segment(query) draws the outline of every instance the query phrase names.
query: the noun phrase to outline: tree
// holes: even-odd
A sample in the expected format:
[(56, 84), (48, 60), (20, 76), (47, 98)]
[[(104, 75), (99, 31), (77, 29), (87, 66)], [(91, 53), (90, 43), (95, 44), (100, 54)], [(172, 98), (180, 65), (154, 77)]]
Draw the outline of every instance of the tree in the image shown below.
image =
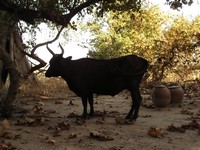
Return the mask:
[[(142, 56), (149, 56), (147, 49), (151, 48), (153, 45), (155, 40), (162, 40), (162, 33), (161, 35), (162, 28), (162, 24), (167, 23), (167, 16), (158, 11), (158, 7), (151, 7), (148, 11), (145, 5), (139, 12), (134, 12), (128, 11), (120, 14), (113, 12), (108, 12), (107, 17), (104, 21), (99, 21), (98, 18), (92, 22), (88, 24), (90, 27), (92, 34), (94, 38), (90, 42), (91, 49), (89, 52), (89, 56), (97, 58), (104, 58), (117, 57), (122, 55), (133, 54), (133, 53)], [(152, 58), (147, 58), (150, 59)]]
[[(164, 56), (162, 55), (165, 60), (165, 66), (163, 63), (163, 73), (165, 70), (165, 74), (170, 70), (175, 73), (179, 75), (179, 77), (183, 80), (190, 74), (197, 71), (198, 70), (200, 70), (200, 56), (200, 27), (199, 29), (200, 16), (199, 16), (194, 19), (194, 20), (190, 21), (183, 17), (179, 17), (174, 20), (170, 27), (170, 28), (165, 31), (164, 32), (165, 42), (162, 47), (163, 50), (167, 51), (166, 55)], [(171, 56), (169, 58), (165, 57), (167, 56)]]
[[(3, 101), (1, 115), (5, 117), (11, 116), (12, 112), (12, 105), (14, 101), (19, 85), (19, 81), (21, 76), (19, 72), (19, 68), (16, 67), (16, 63), (11, 58), (8, 52), (8, 47), (5, 47), (10, 40), (9, 35), (15, 37), (13, 40), (13, 45), (19, 49), (21, 54), (24, 54), (38, 61), (39, 64), (28, 69), (26, 74), (30, 74), (36, 70), (46, 65), (46, 63), (35, 54), (35, 50), (39, 47), (53, 42), (58, 38), (63, 29), (69, 25), (73, 28), (75, 28), (74, 24), (71, 21), (74, 16), (77, 15), (80, 17), (85, 15), (83, 14), (91, 14), (94, 10), (98, 16), (102, 16), (104, 12), (112, 9), (121, 12), (126, 9), (130, 9), (138, 11), (140, 7), (141, 1), (139, 0), (129, 0), (125, 1), (115, 0), (109, 1), (111, 0), (33, 0), (0, 0), (0, 14), (9, 21), (0, 20), (3, 24), (1, 27), (1, 31), (5, 31), (0, 36), (0, 59), (4, 66), (0, 68), (6, 68), (10, 76), (11, 83), (6, 97)], [(20, 21), (25, 21), (25, 23), (30, 24), (36, 26), (41, 22), (49, 23), (50, 24), (54, 24), (57, 26), (62, 26), (59, 31), (57, 35), (53, 40), (42, 43), (34, 46), (31, 50), (27, 51), (24, 46), (22, 41), (20, 41), (21, 35), (19, 25)], [(11, 47), (12, 44), (9, 44), (9, 49), (16, 51), (15, 49)], [(13, 35), (19, 35), (18, 37)]]
[(167, 4), (170, 5), (171, 9), (179, 10), (180, 9), (184, 6), (182, 5), (187, 5), (191, 6), (193, 4), (193, 0), (166, 0)]
[(176, 17), (168, 16), (160, 12), (157, 7), (150, 7), (149, 9), (147, 6), (141, 8), (139, 12), (124, 12), (120, 14), (113, 12), (108, 12), (107, 17), (103, 22), (98, 20), (98, 18), (88, 24), (92, 33), (93, 37), (90, 41), (91, 49), (90, 47), (89, 55), (90, 57), (99, 58), (104, 58), (117, 57), (123, 55), (132, 54), (136, 54), (144, 57), (151, 62), (151, 66), (149, 69), (152, 75), (151, 76), (154, 81), (160, 81), (166, 77), (170, 73), (176, 73), (183, 81), (183, 74), (185, 78), (186, 76), (192, 70), (196, 70), (200, 68), (199, 63), (199, 47), (200, 41), (199, 37), (200, 33), (199, 26), (199, 17), (192, 21), (189, 21), (183, 17)]

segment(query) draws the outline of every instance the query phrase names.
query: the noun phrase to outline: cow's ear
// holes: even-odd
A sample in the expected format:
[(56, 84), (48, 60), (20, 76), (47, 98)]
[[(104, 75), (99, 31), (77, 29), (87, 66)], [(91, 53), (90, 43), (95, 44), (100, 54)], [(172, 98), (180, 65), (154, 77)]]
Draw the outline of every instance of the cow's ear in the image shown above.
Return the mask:
[(65, 59), (70, 60), (72, 59), (72, 56), (70, 56)]

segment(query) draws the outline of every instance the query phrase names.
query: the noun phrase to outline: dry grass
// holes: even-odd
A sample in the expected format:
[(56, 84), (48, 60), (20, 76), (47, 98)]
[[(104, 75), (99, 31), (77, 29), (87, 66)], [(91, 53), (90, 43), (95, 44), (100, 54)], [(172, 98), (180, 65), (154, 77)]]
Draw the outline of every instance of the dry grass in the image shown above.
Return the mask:
[[(65, 81), (61, 78), (55, 77), (57, 78), (47, 78), (43, 75), (39, 77), (38, 76), (37, 80), (29, 79), (23, 82), (20, 88), (19, 96), (22, 97), (36, 97), (38, 96), (53, 97), (57, 98), (61, 97), (65, 97), (72, 93), (69, 89)], [(182, 86), (184, 90), (186, 95), (190, 97), (191, 96), (200, 96), (200, 87), (199, 85), (200, 81), (198, 80), (189, 80), (184, 82), (180, 82), (176, 80), (173, 80), (174, 83), (178, 83)], [(148, 82), (143, 82), (141, 86), (142, 92), (142, 94), (150, 94), (153, 87), (158, 83), (154, 81), (150, 81)], [(163, 84), (167, 84), (173, 81), (171, 80), (166, 80), (166, 81), (159, 84)], [(65, 94), (66, 92), (66, 96)]]
[(36, 80), (38, 81), (31, 79), (29, 79), (23, 82), (20, 88), (20, 90), (19, 95), (24, 97), (28, 97), (43, 96), (50, 97), (54, 96), (55, 98), (55, 94), (57, 95), (56, 97), (59, 97), (59, 93), (65, 93), (69, 92), (69, 91), (68, 87), (66, 83), (63, 79), (59, 78), (49, 78), (41, 77)]

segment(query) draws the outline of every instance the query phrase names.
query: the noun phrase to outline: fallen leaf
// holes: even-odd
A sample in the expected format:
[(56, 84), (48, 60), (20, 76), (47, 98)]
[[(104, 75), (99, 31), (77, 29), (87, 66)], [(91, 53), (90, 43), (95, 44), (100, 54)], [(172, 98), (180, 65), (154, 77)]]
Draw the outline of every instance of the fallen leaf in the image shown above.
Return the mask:
[(35, 115), (36, 114), (41, 114), (43, 109), (41, 106), (37, 105), (38, 106), (34, 106), (32, 109)]
[(195, 119), (194, 120), (198, 119), (199, 120), (200, 119), (200, 115), (196, 114), (194, 116), (194, 113), (191, 117), (191, 119)]
[(79, 125), (81, 125), (85, 124), (85, 119), (80, 118), (76, 118), (75, 123)]
[(71, 133), (70, 135), (69, 133), (68, 139), (72, 139), (77, 137), (77, 134), (73, 133)]
[(33, 124), (35, 121), (35, 119), (27, 117), (25, 117), (25, 122), (26, 120), (27, 124)]
[(113, 146), (115, 147), (110, 147), (109, 150), (120, 150), (122, 149), (117, 147)]
[(140, 117), (146, 118), (149, 118), (153, 116), (150, 115), (144, 115)]
[(54, 137), (51, 137), (47, 136), (46, 139), (48, 143), (53, 145), (57, 142), (52, 138)]
[(68, 105), (71, 106), (73, 106), (74, 105), (72, 101), (70, 101)]
[(105, 120), (105, 118), (103, 117), (101, 117), (97, 119), (96, 122), (98, 124), (104, 124)]
[(62, 100), (59, 100), (55, 101), (55, 104), (62, 104), (64, 102)]
[(192, 120), (190, 123), (180, 126), (185, 129), (191, 129), (189, 130), (199, 129), (200, 131), (200, 124), (196, 121), (198, 120)]
[(115, 122), (120, 125), (132, 125), (136, 122), (132, 121), (128, 120), (129, 119), (124, 119), (124, 118), (120, 116), (116, 116), (118, 117), (115, 117)]
[(44, 117), (39, 117), (38, 119), (38, 123), (39, 121), (41, 125), (42, 125), (46, 124), (44, 123), (50, 120)]
[(0, 150), (13, 150), (18, 149), (16, 147), (11, 144), (11, 142), (7, 142), (3, 141), (4, 142), (0, 143)]
[(68, 122), (64, 121), (60, 123), (59, 122), (56, 128), (58, 130), (69, 130), (70, 128), (70, 124)]
[(192, 130), (198, 129), (198, 133), (200, 133), (200, 124), (196, 121), (198, 120), (193, 119), (195, 120), (193, 120), (187, 124), (182, 125), (179, 127), (175, 127), (173, 124), (168, 127), (167, 130), (171, 132), (177, 132), (184, 133), (187, 129)]
[(15, 124), (17, 126), (22, 126), (26, 125), (26, 122), (23, 120), (17, 120)]
[(24, 125), (22, 126), (40, 126), (46, 124), (44, 123), (50, 120), (44, 117), (40, 117), (32, 118), (25, 116), (25, 118), (21, 120), (16, 120), (18, 121), (14, 124), (18, 126)]
[(182, 109), (181, 112), (181, 114), (192, 115), (194, 113), (186, 109)]
[(120, 125), (124, 125), (125, 123), (125, 119), (120, 116), (119, 116), (115, 117), (115, 119), (116, 123)]
[(184, 132), (187, 130), (181, 127), (176, 127), (172, 124), (173, 125), (168, 126), (167, 131), (172, 132), (186, 133)]
[(152, 103), (148, 104), (143, 104), (143, 108), (144, 107), (148, 109), (155, 109), (157, 107), (153, 104)]
[(55, 133), (54, 131), (52, 135), (53, 137), (57, 137), (61, 136), (60, 131), (56, 130), (55, 129)]
[(40, 101), (40, 102), (37, 103), (37, 106), (44, 106), (45, 104), (45, 103)]
[(115, 140), (113, 138), (103, 134), (97, 131), (91, 131), (90, 133), (90, 137), (101, 141), (108, 141)]
[(6, 119), (5, 119), (1, 122), (2, 130), (4, 130), (8, 129), (10, 124), (8, 120)]
[(17, 134), (13, 132), (9, 131), (4, 131), (0, 132), (0, 137), (7, 139), (16, 139), (20, 137), (20, 134)]
[(164, 135), (164, 134), (161, 129), (158, 129), (154, 127), (150, 127), (149, 131), (148, 129), (148, 134), (153, 137), (160, 138), (158, 137), (163, 137)]
[(54, 145), (56, 142), (54, 139), (50, 138), (47, 140), (48, 143)]

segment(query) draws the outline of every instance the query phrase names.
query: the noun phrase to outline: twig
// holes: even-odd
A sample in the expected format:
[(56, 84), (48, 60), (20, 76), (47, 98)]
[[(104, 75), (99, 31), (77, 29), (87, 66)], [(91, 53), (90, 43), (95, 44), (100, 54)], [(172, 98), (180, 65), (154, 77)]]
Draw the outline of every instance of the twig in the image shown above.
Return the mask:
[(35, 53), (36, 49), (42, 46), (53, 43), (54, 42), (59, 38), (60, 34), (64, 28), (64, 27), (63, 25), (57, 34), (55, 38), (49, 41), (41, 43), (36, 45), (31, 52), (31, 56), (32, 55)]
[(20, 49), (20, 51), (24, 53), (26, 55), (30, 57), (35, 60), (36, 60), (41, 64), (37, 65), (36, 65), (30, 69), (31, 70), (27, 73), (28, 75), (41, 68), (45, 66), (46, 64), (46, 62), (40, 58), (35, 54), (36, 49), (42, 46), (52, 43), (58, 39), (61, 33), (64, 28), (64, 27), (63, 25), (57, 34), (55, 38), (49, 41), (38, 44), (32, 49), (31, 54), (28, 53), (23, 50), (25, 49)]

